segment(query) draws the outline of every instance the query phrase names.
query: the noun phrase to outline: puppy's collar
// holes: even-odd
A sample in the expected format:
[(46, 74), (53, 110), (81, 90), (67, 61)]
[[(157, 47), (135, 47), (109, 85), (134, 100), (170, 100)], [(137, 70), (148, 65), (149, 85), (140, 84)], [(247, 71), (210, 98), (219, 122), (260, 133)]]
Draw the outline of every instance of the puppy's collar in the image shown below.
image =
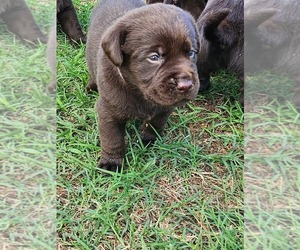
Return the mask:
[(117, 70), (122, 80), (125, 82), (125, 80), (118, 66), (117, 69)]

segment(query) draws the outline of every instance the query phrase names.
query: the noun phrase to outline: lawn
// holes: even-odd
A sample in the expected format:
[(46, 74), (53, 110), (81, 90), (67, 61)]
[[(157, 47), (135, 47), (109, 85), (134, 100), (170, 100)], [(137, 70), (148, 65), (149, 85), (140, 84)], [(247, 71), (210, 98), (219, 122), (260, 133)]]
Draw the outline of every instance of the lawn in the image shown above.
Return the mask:
[(294, 83), (286, 76), (281, 76), (267, 71), (252, 75), (246, 78), (247, 86), (246, 90), (245, 135), (245, 169), (244, 173), (245, 179), (245, 249), (300, 249), (300, 225), (299, 206), (300, 194), (299, 190), (300, 184), (300, 116), (298, 112), (290, 101), (293, 94)]
[[(53, 249), (55, 245), (55, 192), (56, 188), (55, 179), (55, 139), (56, 125), (55, 98), (47, 93), (46, 87), (51, 77), (46, 58), (46, 46), (41, 44), (34, 48), (29, 48), (25, 46), (12, 34), (8, 32), (5, 25), (1, 21), (0, 26), (0, 112), (1, 116), (0, 123), (0, 197), (0, 249)], [(55, 7), (52, 1), (46, 1), (28, 0), (28, 4), (32, 10), (34, 17), (44, 33), (48, 32), (55, 15)]]
[[(163, 136), (157, 140), (151, 148), (144, 148), (137, 131), (139, 121), (130, 122), (127, 126), (125, 163), (128, 168), (121, 173), (113, 173), (107, 177), (96, 166), (101, 148), (99, 143), (96, 114), (94, 107), (97, 97), (96, 93), (86, 93), (85, 89), (88, 79), (88, 74), (85, 59), (85, 46), (73, 47), (59, 30), (57, 53), (57, 185), (57, 229), (59, 249), (242, 249), (244, 245), (244, 226), (243, 203), (244, 198), (243, 181), (243, 157), (244, 137), (243, 112), (238, 102), (239, 84), (236, 78), (221, 72), (214, 76), (212, 88), (184, 107), (177, 108), (170, 118)], [(80, 21), (86, 32), (91, 9), (96, 1), (85, 1), (74, 0)]]

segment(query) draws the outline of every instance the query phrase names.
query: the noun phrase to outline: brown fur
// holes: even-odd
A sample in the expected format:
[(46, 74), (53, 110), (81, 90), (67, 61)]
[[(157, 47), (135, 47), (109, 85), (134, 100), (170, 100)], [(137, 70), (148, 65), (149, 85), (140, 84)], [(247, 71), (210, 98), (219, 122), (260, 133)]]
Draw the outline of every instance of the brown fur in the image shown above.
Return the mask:
[(62, 31), (67, 35), (71, 42), (77, 44), (81, 42), (84, 43), (86, 42), (86, 37), (83, 32), (77, 17), (77, 14), (73, 4), (72, 0), (57, 0), (57, 20), (58, 22), (61, 26)]
[(244, 9), (243, 11), (244, 4), (243, 0), (209, 0), (201, 15), (197, 21), (197, 25), (199, 29), (200, 39), (200, 48), (198, 58), (198, 69), (201, 85), (201, 91), (202, 91), (210, 87), (210, 74), (220, 69), (226, 69), (231, 73), (235, 73), (241, 82), (241, 87), (242, 91), (240, 99), (242, 106), (243, 104), (244, 62)]
[(47, 42), (47, 38), (40, 30), (34, 19), (34, 18), (30, 10), (26, 4), (24, 0), (0, 0), (0, 17), (5, 23), (10, 31), (15, 34), (25, 43), (29, 45), (33, 45), (39, 42), (45, 43)]
[(93, 11), (87, 39), (87, 62), (90, 73), (90, 79), (89, 86), (97, 85), (100, 95), (96, 105), (98, 114), (102, 155), (98, 166), (102, 168), (115, 171), (121, 166), (125, 151), (124, 133), (126, 121), (137, 118), (143, 120), (143, 124), (140, 129), (142, 141), (146, 144), (153, 142), (156, 137), (156, 132), (161, 133), (169, 116), (175, 107), (195, 98), (199, 88), (199, 84), (196, 65), (196, 55), (192, 52), (198, 50), (198, 37), (196, 25), (191, 15), (176, 7), (163, 4), (147, 5), (141, 0), (129, 0), (125, 2), (121, 0), (102, 0), (98, 6)]
[(204, 9), (206, 4), (204, 0), (148, 0), (147, 3), (150, 4), (161, 2), (162, 3), (168, 4), (172, 4), (185, 10), (192, 14), (192, 15), (195, 19), (199, 19), (198, 18)]

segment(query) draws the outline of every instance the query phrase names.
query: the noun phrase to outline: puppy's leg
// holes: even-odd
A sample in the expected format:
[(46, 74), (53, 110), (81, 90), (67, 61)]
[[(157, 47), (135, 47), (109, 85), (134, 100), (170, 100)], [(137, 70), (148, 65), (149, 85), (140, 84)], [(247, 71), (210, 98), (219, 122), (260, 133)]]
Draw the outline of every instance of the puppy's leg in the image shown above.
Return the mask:
[(142, 141), (145, 146), (154, 143), (157, 137), (157, 133), (160, 134), (161, 134), (167, 122), (168, 118), (172, 112), (174, 110), (172, 109), (171, 109), (164, 112), (159, 113), (152, 118), (152, 119), (148, 121), (144, 121), (143, 125), (140, 128), (140, 130)]
[(199, 92), (202, 92), (209, 89), (211, 86), (210, 77), (209, 73), (208, 75), (204, 75), (203, 77), (199, 76), (200, 84)]
[(38, 43), (38, 41), (45, 43), (47, 42), (47, 38), (40, 30), (36, 23), (30, 10), (26, 4), (23, 0), (17, 0), (19, 1), (18, 5), (14, 8), (2, 14), (1, 16), (3, 20), (6, 24), (9, 30), (13, 33), (17, 35), (21, 40), (34, 43)]
[(77, 43), (81, 42), (86, 43), (86, 38), (82, 31), (82, 30), (77, 17), (76, 11), (72, 2), (73, 1), (66, 1), (64, 9), (57, 13), (57, 19), (61, 26), (63, 32), (68, 36), (70, 40)]
[(101, 158), (98, 164), (100, 168), (111, 171), (120, 171), (125, 152), (125, 142), (124, 138), (125, 134), (125, 121), (117, 121), (113, 119), (111, 115), (112, 111), (108, 109), (107, 110), (99, 98), (97, 102), (98, 118), (99, 129), (100, 135), (101, 148), (102, 148), (101, 154)]

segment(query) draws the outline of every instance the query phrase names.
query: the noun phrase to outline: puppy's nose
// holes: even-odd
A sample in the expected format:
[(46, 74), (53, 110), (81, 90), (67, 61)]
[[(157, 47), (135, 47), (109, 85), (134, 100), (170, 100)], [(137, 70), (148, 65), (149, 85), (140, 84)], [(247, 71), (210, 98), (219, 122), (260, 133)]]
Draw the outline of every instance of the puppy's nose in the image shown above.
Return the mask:
[(178, 90), (181, 91), (186, 91), (192, 88), (193, 84), (192, 80), (186, 79), (181, 79), (183, 78), (179, 79), (176, 81), (177, 87)]

